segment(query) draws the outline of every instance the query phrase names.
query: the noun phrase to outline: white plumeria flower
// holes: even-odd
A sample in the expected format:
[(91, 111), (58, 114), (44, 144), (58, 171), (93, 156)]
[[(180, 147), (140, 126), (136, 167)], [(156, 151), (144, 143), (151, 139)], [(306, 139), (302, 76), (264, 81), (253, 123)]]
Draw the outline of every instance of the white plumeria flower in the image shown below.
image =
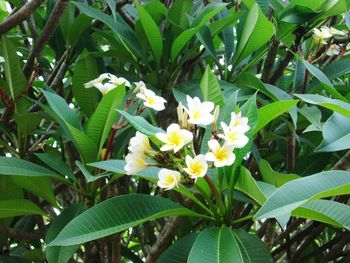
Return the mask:
[(190, 96), (186, 95), (187, 103), (187, 109), (185, 106), (184, 108), (188, 114), (189, 117), (188, 122), (192, 124), (201, 125), (207, 125), (211, 124), (214, 120), (214, 116), (210, 113), (213, 111), (214, 107), (214, 103), (207, 101), (202, 103), (198, 97), (194, 97), (193, 100)]
[(321, 30), (314, 28), (313, 31), (314, 32), (313, 36), (316, 43), (323, 44), (327, 44), (327, 42), (326, 40), (332, 37), (332, 35), (329, 30), (325, 28), (321, 28)]
[(6, 62), (5, 61), (4, 57), (0, 56), (0, 63)]
[(127, 175), (133, 175), (141, 171), (147, 167), (148, 167), (148, 165), (145, 159), (145, 155), (143, 154), (142, 154), (128, 153), (125, 158), (126, 164), (124, 167), (124, 171), (125, 170)]
[(99, 76), (99, 77), (84, 84), (84, 87), (87, 88), (95, 87), (99, 89), (99, 86), (100, 88), (102, 83), (102, 86), (105, 79), (109, 79), (109, 75), (108, 73), (104, 73)]
[(181, 179), (181, 175), (180, 172), (172, 170), (166, 169), (161, 169), (158, 174), (158, 176), (159, 180), (158, 180), (157, 184), (160, 188), (164, 188), (166, 190), (170, 190), (177, 186)]
[(164, 104), (167, 102), (163, 97), (159, 96), (156, 95), (153, 91), (148, 89), (144, 87), (141, 87), (141, 90), (136, 96), (144, 101), (144, 106), (151, 108), (157, 111), (161, 111), (165, 109), (165, 108)]
[(225, 140), (225, 144), (227, 145), (231, 145), (235, 148), (242, 148), (247, 144), (249, 140), (247, 136), (245, 136), (240, 127), (242, 126), (238, 126), (234, 127), (233, 128), (228, 126), (223, 122), (221, 122), (221, 126), (224, 133), (225, 134), (219, 134), (218, 136), (223, 139)]
[(250, 128), (248, 124), (248, 118), (246, 117), (242, 117), (241, 112), (237, 113), (233, 112), (231, 114), (231, 118), (229, 126), (231, 128), (239, 127), (240, 131), (243, 133), (247, 132)]
[(338, 45), (334, 44), (331, 44), (326, 53), (328, 56), (332, 56), (339, 55), (341, 50), (340, 51), (340, 47)]
[(113, 84), (116, 87), (123, 84), (128, 87), (130, 87), (131, 86), (129, 81), (122, 77), (116, 77), (115, 75), (111, 74), (109, 74), (109, 83)]
[(209, 142), (208, 140), (208, 145), (211, 152), (209, 152), (205, 155), (205, 159), (208, 161), (214, 162), (214, 165), (217, 167), (229, 166), (233, 164), (235, 160), (235, 156), (233, 152), (234, 147), (232, 146), (234, 145), (225, 145), (221, 147), (218, 141), (216, 140), (210, 140)]
[(137, 131), (135, 136), (130, 139), (130, 141), (128, 149), (131, 153), (136, 154), (140, 154), (140, 155), (148, 153), (153, 151), (152, 147), (150, 145), (149, 138), (145, 135), (140, 132)]
[(191, 132), (185, 129), (181, 129), (179, 125), (175, 123), (173, 123), (167, 128), (167, 132), (165, 133), (156, 133), (156, 137), (165, 144), (159, 149), (162, 151), (166, 151), (173, 150), (174, 152), (175, 153), (180, 150), (183, 146), (191, 142), (193, 138), (193, 136)]
[(337, 29), (333, 27), (332, 26), (329, 30), (330, 33), (334, 36), (338, 36), (343, 37), (341, 36), (346, 36), (346, 33), (343, 31)]
[(187, 168), (184, 168), (184, 171), (190, 175), (190, 178), (195, 179), (202, 177), (203, 177), (206, 175), (208, 167), (208, 165), (203, 154), (200, 154), (193, 158), (188, 155), (186, 157), (186, 162)]

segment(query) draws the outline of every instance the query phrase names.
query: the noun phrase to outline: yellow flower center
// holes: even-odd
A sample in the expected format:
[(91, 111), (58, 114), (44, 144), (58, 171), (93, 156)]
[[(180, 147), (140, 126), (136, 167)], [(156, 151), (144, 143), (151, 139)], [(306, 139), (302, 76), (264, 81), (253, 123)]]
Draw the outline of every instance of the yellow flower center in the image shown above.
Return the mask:
[(200, 175), (203, 169), (203, 165), (198, 162), (195, 162), (191, 164), (189, 168), (191, 173), (192, 173), (198, 176), (199, 175)]
[(154, 105), (155, 103), (155, 99), (152, 97), (147, 97), (147, 103), (150, 105)]
[(173, 145), (177, 146), (181, 145), (182, 141), (182, 138), (180, 134), (176, 132), (169, 134), (168, 138), (170, 143)]
[(200, 115), (200, 111), (196, 110), (197, 111), (194, 111), (193, 115), (193, 119), (199, 119), (201, 114)]
[(165, 184), (167, 185), (171, 185), (171, 184), (175, 183), (175, 178), (172, 176), (167, 176), (165, 180)]
[(226, 160), (227, 158), (228, 160), (228, 151), (225, 149), (218, 149), (215, 154), (215, 155), (218, 161), (219, 160), (221, 162)]
[(238, 137), (236, 133), (234, 132), (230, 132), (228, 136), (228, 139), (229, 137), (230, 141), (234, 141), (237, 140)]

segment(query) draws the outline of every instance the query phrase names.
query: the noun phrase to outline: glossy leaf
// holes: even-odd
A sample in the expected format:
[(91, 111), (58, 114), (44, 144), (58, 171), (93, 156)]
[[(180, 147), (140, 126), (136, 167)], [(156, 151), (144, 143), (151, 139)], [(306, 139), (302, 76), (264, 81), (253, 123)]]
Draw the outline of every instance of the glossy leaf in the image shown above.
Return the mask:
[(232, 230), (227, 227), (223, 227), (219, 228), (208, 228), (199, 234), (192, 248), (187, 263), (195, 263), (199, 262), (204, 263), (220, 262), (221, 263), (240, 262), (244, 263), (246, 262), (259, 263), (272, 262), (272, 258), (260, 239), (255, 236), (249, 234), (242, 230)]
[[(202, 216), (175, 203), (170, 200), (155, 196), (136, 194), (132, 194), (115, 197), (107, 200), (89, 209), (75, 218), (67, 224), (56, 238), (48, 246), (66, 246), (80, 244), (107, 236), (125, 230), (143, 223), (147, 221), (156, 219), (161, 217), (181, 215), (192, 216)], [(111, 211), (118, 211), (112, 214)]]
[(349, 194), (350, 192), (350, 173), (343, 171), (327, 171), (316, 174), (291, 181), (278, 188), (267, 200), (261, 208), (256, 214), (254, 218), (257, 220), (259, 219), (275, 217), (287, 214), (309, 201), (311, 200), (338, 195)]
[(220, 86), (216, 77), (211, 70), (212, 69), (208, 66), (207, 66), (200, 83), (200, 87), (205, 101), (210, 101), (217, 105), (222, 106), (223, 104), (223, 98)]
[(326, 122), (323, 127), (322, 131), (324, 140), (320, 144), (315, 151), (320, 152), (331, 152), (338, 151), (346, 149), (350, 149), (350, 118), (344, 116), (337, 113), (334, 113)]

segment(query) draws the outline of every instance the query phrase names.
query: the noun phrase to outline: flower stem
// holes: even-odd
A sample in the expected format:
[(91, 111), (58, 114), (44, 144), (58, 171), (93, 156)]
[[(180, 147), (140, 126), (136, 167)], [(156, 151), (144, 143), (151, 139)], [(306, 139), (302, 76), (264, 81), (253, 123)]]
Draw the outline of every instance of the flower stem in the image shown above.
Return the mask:
[(224, 215), (226, 211), (225, 206), (222, 199), (221, 195), (217, 190), (213, 182), (208, 175), (205, 175), (204, 178), (208, 184), (210, 188), (215, 196), (218, 202), (218, 204), (222, 213), (222, 215)]

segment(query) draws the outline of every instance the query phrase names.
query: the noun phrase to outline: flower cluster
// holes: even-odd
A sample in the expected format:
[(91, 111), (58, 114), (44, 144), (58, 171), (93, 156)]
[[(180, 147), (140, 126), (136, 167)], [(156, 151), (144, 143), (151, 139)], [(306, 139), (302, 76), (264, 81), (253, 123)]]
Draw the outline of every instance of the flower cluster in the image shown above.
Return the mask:
[(337, 29), (332, 27), (331, 28), (324, 26), (319, 29), (315, 28), (313, 30), (313, 37), (317, 45), (325, 45), (329, 44), (329, 46), (326, 53), (328, 56), (332, 56), (339, 55), (341, 51), (341, 47), (339, 45), (335, 44), (330, 44), (330, 39), (336, 37), (344, 37), (346, 36), (346, 32)]
[[(156, 151), (150, 146), (150, 142), (147, 136), (139, 132), (131, 139), (129, 147), (129, 152), (125, 158), (126, 162), (125, 168), (127, 175), (135, 174), (148, 166), (157, 166), (163, 168), (159, 170), (157, 186), (166, 190), (169, 190), (177, 186), (181, 182), (187, 182), (195, 181), (199, 178), (206, 176), (208, 169), (214, 167), (231, 166), (235, 160), (234, 148), (243, 148), (249, 140), (245, 134), (250, 128), (248, 124), (248, 118), (242, 116), (240, 112), (236, 113), (231, 113), (231, 119), (229, 123), (221, 122), (221, 129), (216, 132), (216, 124), (219, 114), (219, 107), (215, 108), (214, 103), (207, 101), (203, 102), (197, 97), (192, 98), (187, 95), (186, 100), (188, 105), (184, 106), (180, 102), (177, 111), (179, 122), (170, 124), (167, 128), (165, 132), (159, 132), (154, 135), (158, 139), (153, 141), (155, 145), (160, 151)], [(197, 154), (195, 148), (199, 143), (197, 130), (201, 127), (212, 124), (212, 136), (209, 141), (202, 141), (208, 145), (209, 151), (204, 154)], [(148, 97), (154, 97), (159, 104), (165, 100), (157, 97), (154, 93), (150, 93), (142, 83), (140, 85), (140, 92), (136, 96), (144, 101), (145, 106), (154, 105), (147, 100)]]

